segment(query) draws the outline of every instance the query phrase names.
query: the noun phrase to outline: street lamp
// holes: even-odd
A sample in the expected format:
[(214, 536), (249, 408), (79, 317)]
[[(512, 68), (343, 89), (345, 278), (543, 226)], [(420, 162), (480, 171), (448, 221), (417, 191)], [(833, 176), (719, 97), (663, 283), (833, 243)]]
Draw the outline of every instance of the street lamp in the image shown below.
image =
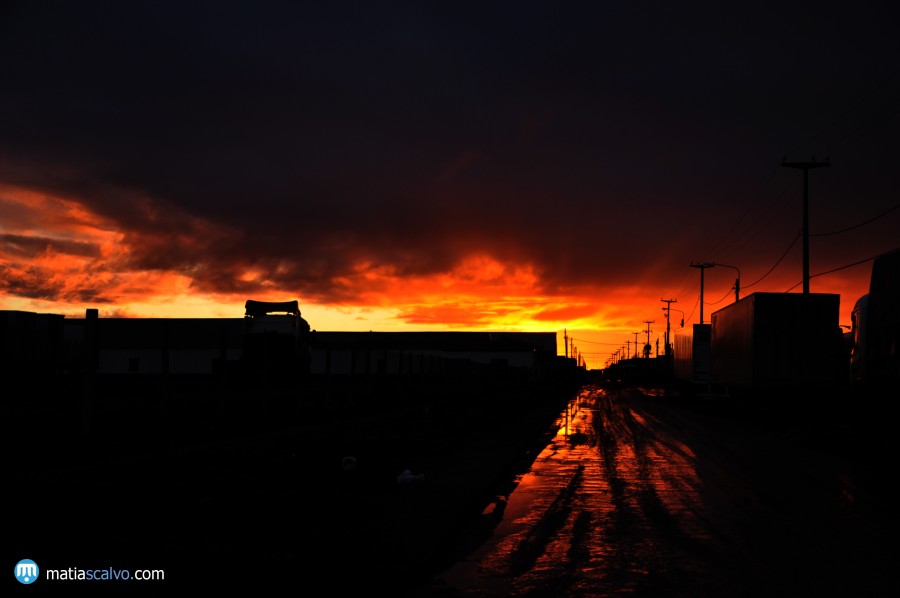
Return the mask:
[(715, 262), (714, 265), (733, 269), (737, 271), (737, 278), (734, 285), (735, 295), (735, 302), (739, 301), (740, 287), (740, 277), (741, 279), (740, 269), (735, 266)]

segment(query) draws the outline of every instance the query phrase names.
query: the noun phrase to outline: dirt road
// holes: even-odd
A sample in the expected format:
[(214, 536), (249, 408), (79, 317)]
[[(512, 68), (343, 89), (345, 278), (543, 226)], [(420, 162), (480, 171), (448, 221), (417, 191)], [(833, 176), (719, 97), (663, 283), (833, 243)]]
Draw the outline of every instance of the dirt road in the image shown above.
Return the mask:
[(806, 417), (793, 413), (791, 421), (777, 421), (777, 414), (741, 416), (708, 402), (680, 400), (651, 389), (630, 388), (608, 389), (585, 387), (563, 415), (561, 430), (507, 495), (498, 495), (494, 515), (499, 522), (488, 542), (436, 578), (435, 587), (452, 596), (729, 596), (898, 595), (895, 562), (897, 530), (885, 482), (893, 469), (889, 455), (875, 455), (841, 446), (849, 437), (841, 433), (841, 415)]

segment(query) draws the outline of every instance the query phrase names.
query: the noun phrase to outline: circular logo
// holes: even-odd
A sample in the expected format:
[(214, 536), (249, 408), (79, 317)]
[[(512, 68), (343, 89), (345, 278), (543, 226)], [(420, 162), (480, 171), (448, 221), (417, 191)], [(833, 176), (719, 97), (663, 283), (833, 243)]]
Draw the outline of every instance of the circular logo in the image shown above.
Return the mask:
[(37, 565), (33, 560), (27, 559), (22, 559), (15, 565), (15, 576), (18, 581), (23, 584), (30, 584), (37, 580), (39, 573), (39, 569)]

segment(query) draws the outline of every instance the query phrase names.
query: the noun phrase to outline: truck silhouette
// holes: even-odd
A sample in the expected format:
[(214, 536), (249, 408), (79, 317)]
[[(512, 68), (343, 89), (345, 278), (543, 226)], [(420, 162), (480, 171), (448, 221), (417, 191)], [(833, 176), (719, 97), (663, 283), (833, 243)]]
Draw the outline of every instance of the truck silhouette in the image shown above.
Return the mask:
[(875, 392), (896, 391), (900, 382), (900, 247), (879, 256), (873, 261), (869, 291), (857, 300), (851, 314), (850, 347), (850, 381), (856, 388)]
[(245, 314), (243, 322), (243, 343), (241, 360), (244, 372), (251, 377), (273, 385), (293, 384), (310, 371), (311, 346), (310, 325), (301, 315), (298, 301), (270, 302), (247, 300), (245, 306)]

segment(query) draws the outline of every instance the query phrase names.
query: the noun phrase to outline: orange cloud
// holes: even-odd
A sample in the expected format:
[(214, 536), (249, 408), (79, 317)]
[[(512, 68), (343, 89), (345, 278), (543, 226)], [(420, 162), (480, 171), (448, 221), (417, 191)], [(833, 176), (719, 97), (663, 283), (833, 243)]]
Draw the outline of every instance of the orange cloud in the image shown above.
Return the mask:
[[(385, 253), (337, 231), (319, 237), (323, 247), (296, 256), (284, 253), (280, 245), (269, 250), (266, 233), (241, 231), (191, 214), (166, 202), (132, 198), (128, 221), (118, 221), (87, 208), (88, 203), (4, 185), (0, 190), (0, 292), (0, 308), (82, 315), (85, 307), (100, 306), (104, 317), (239, 317), (247, 298), (274, 301), (299, 298), (304, 314), (319, 314), (331, 329), (409, 329), (565, 330), (583, 354), (598, 362), (639, 334), (644, 340), (649, 319), (651, 342), (662, 336), (666, 323), (660, 299), (674, 297), (671, 331), (699, 322), (699, 273), (683, 264), (680, 272), (664, 254), (628, 281), (611, 276), (564, 283), (565, 278), (514, 247), (506, 250), (496, 238), (482, 246), (473, 239), (461, 239), (449, 250), (426, 243), (427, 259), (419, 259), (414, 246), (392, 247)], [(866, 289), (869, 268), (864, 266), (813, 280), (814, 292), (841, 293), (841, 323), (847, 323), (854, 299)], [(704, 320), (732, 301), (733, 270), (707, 272)], [(786, 264), (750, 291), (784, 291), (800, 279), (794, 264)], [(762, 276), (747, 263), (744, 275)], [(655, 280), (668, 281), (669, 291), (661, 291)], [(305, 242), (298, 233), (298, 248)], [(324, 328), (312, 318), (313, 327)]]
[[(187, 296), (205, 296), (212, 302), (240, 306), (247, 297), (278, 300), (303, 294), (279, 280), (292, 274), (296, 266), (287, 260), (266, 260), (234, 252), (230, 261), (222, 261), (222, 246), (234, 245), (237, 234), (169, 207), (167, 211), (147, 200), (133, 200), (149, 225), (126, 230), (75, 201), (6, 186), (0, 195), (4, 211), (15, 215), (3, 223), (0, 252), (5, 307), (20, 307), (22, 299), (76, 313), (89, 304), (107, 305), (107, 315), (153, 316)], [(411, 274), (400, 271), (396, 265), (363, 258), (328, 281), (331, 286), (341, 290), (348, 299), (335, 303), (365, 310), (370, 308), (393, 309), (397, 321), (410, 326), (430, 326), (484, 328), (527, 328), (536, 324), (545, 328), (567, 312), (562, 308), (548, 309), (555, 301), (540, 295), (540, 278), (532, 266), (505, 262), (483, 252), (468, 254), (444, 272)], [(591, 311), (582, 307), (580, 314), (585, 315)]]
[(152, 295), (164, 295), (182, 291), (189, 286), (184, 277), (175, 272), (131, 269), (127, 265), (135, 253), (133, 240), (110, 221), (90, 211), (77, 202), (27, 190), (5, 186), (0, 189), (0, 206), (14, 217), (4, 221), (0, 230), (0, 286), (5, 294), (43, 301), (74, 305), (93, 304), (123, 304)]

